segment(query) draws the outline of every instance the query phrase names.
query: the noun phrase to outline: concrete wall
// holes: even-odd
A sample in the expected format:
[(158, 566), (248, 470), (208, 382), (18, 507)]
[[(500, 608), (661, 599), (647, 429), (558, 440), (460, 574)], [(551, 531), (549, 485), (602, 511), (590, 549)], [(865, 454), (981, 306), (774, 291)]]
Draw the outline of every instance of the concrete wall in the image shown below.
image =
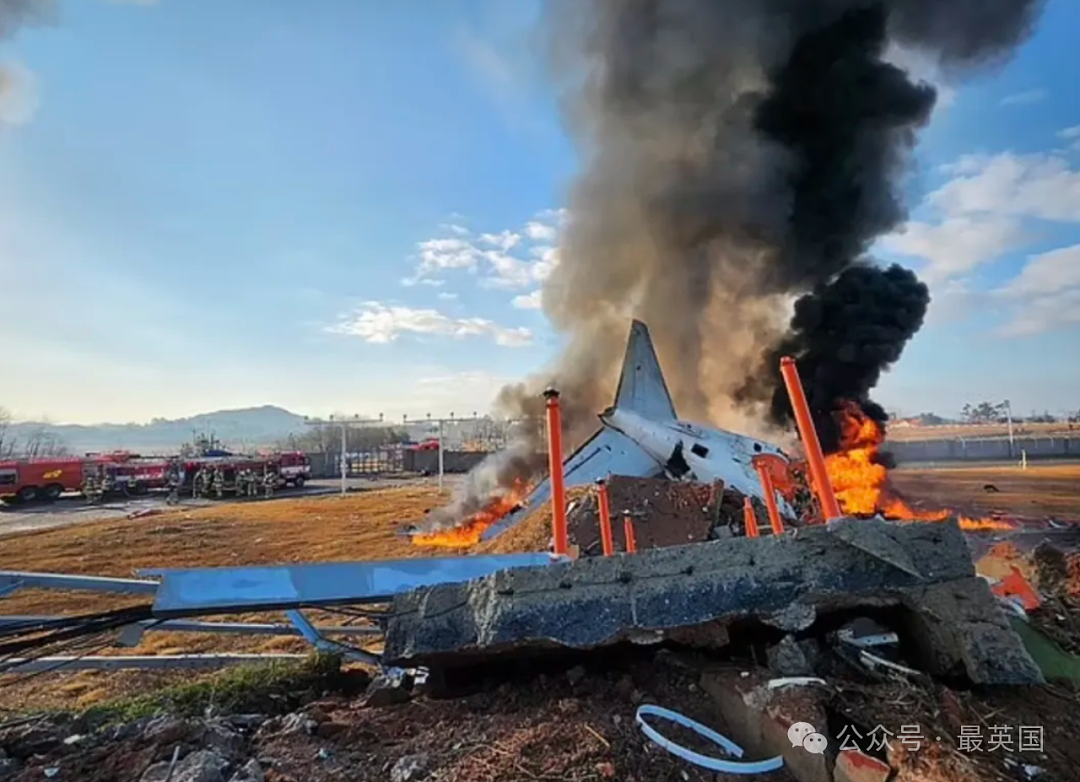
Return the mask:
[[(481, 452), (469, 452), (445, 451), (443, 455), (443, 468), (445, 473), (466, 473), (484, 459), (488, 454)], [(413, 471), (434, 474), (438, 474), (438, 450), (426, 450), (413, 452)]]
[(322, 479), (335, 477), (339, 477), (340, 473), (340, 459), (338, 454), (313, 452), (307, 454), (311, 465), (311, 477), (315, 479)]
[(1080, 436), (1057, 436), (1053, 437), (1032, 437), (1016, 438), (1010, 448), (1009, 437), (969, 439), (949, 439), (896, 442), (887, 443), (885, 449), (892, 453), (898, 463), (934, 462), (943, 461), (1002, 461), (1019, 460), (1023, 451), (1029, 460), (1048, 459), (1080, 458)]
[[(411, 472), (438, 474), (438, 451), (430, 451), (407, 451), (404, 455), (403, 466), (406, 471)], [(322, 479), (339, 477), (340, 456), (336, 453), (308, 453), (312, 471), (312, 478)], [(444, 451), (444, 473), (466, 473), (488, 454), (477, 452)]]

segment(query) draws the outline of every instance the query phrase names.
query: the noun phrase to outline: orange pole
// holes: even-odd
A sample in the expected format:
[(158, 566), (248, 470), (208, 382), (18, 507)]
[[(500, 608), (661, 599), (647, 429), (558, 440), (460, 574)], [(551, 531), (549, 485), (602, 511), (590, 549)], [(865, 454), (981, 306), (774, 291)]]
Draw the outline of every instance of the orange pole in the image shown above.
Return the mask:
[(792, 405), (798, 429), (804, 446), (811, 475), (826, 521), (837, 518), (842, 515), (829, 480), (823, 453), (801, 382), (794, 359), (786, 356), (781, 359), (781, 371)]
[(768, 467), (763, 461), (754, 461), (758, 472), (762, 487), (769, 520), (773, 535), (780, 535), (784, 533), (784, 526), (780, 516), (776, 499), (776, 493)]
[(630, 514), (627, 511), (624, 515), (624, 534), (627, 554), (636, 552), (636, 539), (632, 521)]
[(596, 480), (598, 500), (600, 528), (603, 556), (611, 556), (614, 552), (614, 547), (610, 511), (609, 497), (605, 479)]
[(555, 555), (568, 555), (568, 538), (563, 467), (562, 462), (561, 427), (561, 413), (559, 405), (559, 394), (556, 389), (551, 388), (543, 392), (546, 402), (550, 477), (553, 508), (552, 525)]
[(751, 498), (748, 496), (744, 498), (744, 523), (747, 537), (755, 538), (759, 537), (759, 529)]

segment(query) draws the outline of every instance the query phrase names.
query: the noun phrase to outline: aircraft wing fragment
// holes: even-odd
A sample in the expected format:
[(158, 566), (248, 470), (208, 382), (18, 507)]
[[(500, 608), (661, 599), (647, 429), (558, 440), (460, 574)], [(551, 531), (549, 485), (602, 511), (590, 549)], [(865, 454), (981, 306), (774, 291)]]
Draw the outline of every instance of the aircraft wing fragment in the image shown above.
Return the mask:
[[(663, 473), (663, 468), (656, 460), (629, 438), (613, 429), (603, 428), (569, 457), (563, 464), (566, 487), (587, 485), (610, 475), (618, 475), (636, 477), (655, 477)], [(532, 490), (526, 499), (525, 507), (508, 515), (483, 532), (481, 539), (488, 540), (500, 534), (516, 524), (532, 510), (549, 500), (551, 491), (550, 480), (546, 478)]]

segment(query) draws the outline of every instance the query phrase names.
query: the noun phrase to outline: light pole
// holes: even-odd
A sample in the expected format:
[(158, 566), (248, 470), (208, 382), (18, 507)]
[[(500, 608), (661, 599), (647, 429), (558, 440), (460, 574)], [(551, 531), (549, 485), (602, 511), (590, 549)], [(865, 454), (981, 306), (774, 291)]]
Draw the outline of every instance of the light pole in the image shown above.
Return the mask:
[(1006, 399), (1003, 403), (1006, 412), (1007, 418), (1009, 445), (1009, 459), (1013, 458), (1014, 452), (1014, 434), (1010, 400)]
[(341, 448), (340, 463), (341, 483), (340, 487), (342, 496), (346, 495), (347, 487), (346, 479), (347, 469), (347, 429), (344, 423), (341, 426)]
[(381, 412), (378, 419), (362, 419), (357, 416), (350, 418), (336, 418), (333, 414), (327, 419), (313, 419), (305, 417), (304, 424), (320, 427), (320, 431), (325, 433), (327, 426), (339, 425), (341, 429), (341, 450), (339, 462), (340, 478), (340, 490), (343, 497), (347, 492), (347, 470), (348, 466), (347, 451), (347, 431), (350, 425), (359, 425), (382, 424), (384, 419)]
[(437, 425), (438, 451), (438, 489), (441, 494), (443, 489), (444, 477), (444, 420), (440, 418)]

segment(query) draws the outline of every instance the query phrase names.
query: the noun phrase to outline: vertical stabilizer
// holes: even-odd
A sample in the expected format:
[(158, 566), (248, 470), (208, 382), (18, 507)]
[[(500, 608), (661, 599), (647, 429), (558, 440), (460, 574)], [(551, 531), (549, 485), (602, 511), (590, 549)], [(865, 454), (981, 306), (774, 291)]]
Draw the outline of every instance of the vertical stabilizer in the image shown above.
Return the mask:
[(676, 419), (675, 409), (666, 385), (647, 326), (642, 322), (633, 320), (614, 407), (618, 409), (632, 411), (650, 419), (660, 421)]

